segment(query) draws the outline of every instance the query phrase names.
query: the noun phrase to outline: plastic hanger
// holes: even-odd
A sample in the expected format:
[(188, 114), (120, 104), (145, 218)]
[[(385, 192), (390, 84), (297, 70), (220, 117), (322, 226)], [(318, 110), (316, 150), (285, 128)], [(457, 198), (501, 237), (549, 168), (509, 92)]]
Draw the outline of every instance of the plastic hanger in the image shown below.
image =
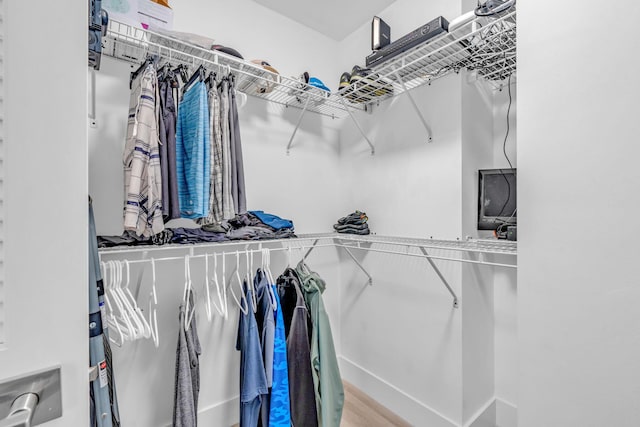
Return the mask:
[(246, 264), (247, 269), (246, 272), (246, 278), (249, 289), (250, 297), (251, 295), (252, 308), (253, 312), (257, 314), (257, 293), (255, 288), (254, 281), (252, 276), (253, 268), (252, 264), (253, 256), (250, 257), (249, 250), (245, 250)]
[(271, 303), (272, 308), (275, 312), (277, 309), (277, 302), (275, 294), (272, 285), (276, 283), (271, 272), (270, 267), (270, 250), (267, 248), (262, 249), (263, 257), (263, 270), (265, 273), (267, 278), (268, 284), (269, 295)]
[(123, 261), (120, 261), (121, 280), (123, 276), (123, 265), (126, 265), (126, 282), (123, 288), (123, 281), (120, 280), (118, 288), (118, 292), (131, 319), (135, 325), (135, 339), (145, 337), (146, 331), (143, 323), (140, 318), (138, 310), (136, 308), (137, 304), (128, 288), (130, 280), (130, 270), (128, 260)]
[(152, 281), (152, 288), (149, 297), (149, 323), (151, 331), (151, 337), (153, 341), (156, 348), (160, 347), (159, 346), (159, 335), (157, 319), (157, 309), (158, 303), (156, 287), (156, 276), (155, 259), (151, 257)]
[[(105, 288), (104, 299), (106, 307), (105, 320), (107, 324), (106, 327), (112, 328), (109, 334), (109, 341), (121, 348), (124, 342), (124, 337), (121, 329), (115, 319), (113, 307), (111, 303), (110, 298), (108, 295), (111, 279), (112, 281), (113, 272), (110, 268), (110, 264), (101, 261), (101, 263), (103, 274), (103, 283)], [(119, 341), (114, 338), (116, 332), (119, 339)]]
[[(240, 252), (236, 251), (236, 265), (234, 271), (231, 275), (229, 282), (229, 288), (231, 292), (233, 298), (244, 315), (248, 314), (249, 310), (248, 302), (242, 285), (242, 280), (240, 276), (238, 266), (240, 261), (239, 257), (239, 253)], [(233, 279), (235, 278), (237, 282), (241, 289), (241, 296), (242, 297), (238, 298), (234, 290), (233, 283), (234, 285)]]
[(112, 276), (109, 288), (109, 294), (113, 303), (115, 303), (118, 312), (117, 316), (114, 309), (112, 318), (117, 330), (119, 325), (125, 329), (121, 331), (122, 335), (126, 340), (131, 340), (135, 339), (136, 333), (135, 328), (128, 314), (123, 301), (122, 301), (118, 291), (119, 284), (122, 279), (122, 263), (119, 261), (109, 261), (110, 267), (112, 272)]
[(189, 329), (191, 321), (193, 317), (194, 311), (192, 306), (191, 308), (190, 297), (191, 293), (193, 292), (191, 279), (190, 260), (189, 255), (185, 255), (185, 284), (183, 296), (183, 303), (185, 308), (184, 323), (184, 328), (186, 332)]
[(214, 265), (214, 269), (212, 278), (216, 287), (217, 297), (218, 302), (220, 305), (217, 304), (216, 301), (212, 301), (215, 308), (218, 313), (226, 319), (228, 318), (228, 309), (226, 305), (226, 289), (223, 287), (221, 290), (220, 284), (218, 280), (217, 273), (217, 254), (213, 254)]
[(205, 291), (205, 297), (206, 299), (204, 303), (206, 316), (208, 321), (211, 322), (212, 320), (212, 314), (211, 299), (209, 283), (209, 265), (208, 254), (205, 253), (205, 279), (204, 283)]
[(130, 281), (130, 268), (129, 261), (125, 259), (125, 263), (127, 271), (127, 279), (125, 287), (125, 290), (132, 301), (135, 312), (143, 327), (143, 334), (144, 338), (151, 338), (151, 327), (144, 314), (141, 308), (137, 303), (136, 299), (131, 292), (129, 287)]

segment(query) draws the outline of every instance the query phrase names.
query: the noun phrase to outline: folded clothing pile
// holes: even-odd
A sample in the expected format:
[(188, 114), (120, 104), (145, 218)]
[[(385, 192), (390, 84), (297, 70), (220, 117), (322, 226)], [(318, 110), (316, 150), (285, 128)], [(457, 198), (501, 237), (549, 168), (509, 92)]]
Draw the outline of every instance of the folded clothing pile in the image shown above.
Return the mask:
[(339, 233), (351, 234), (366, 235), (371, 234), (367, 223), (368, 219), (366, 213), (356, 210), (355, 212), (351, 213), (344, 217), (338, 219), (337, 223), (333, 226), (335, 230)]
[(132, 231), (125, 231), (121, 236), (98, 236), (98, 246), (104, 248), (118, 246), (134, 246), (176, 244), (187, 244), (221, 242), (233, 240), (261, 240), (289, 238), (296, 237), (293, 222), (262, 211), (250, 211), (243, 214), (239, 214), (230, 220), (226, 220), (219, 224), (204, 225), (200, 228), (167, 228), (162, 232), (151, 237), (138, 236)]

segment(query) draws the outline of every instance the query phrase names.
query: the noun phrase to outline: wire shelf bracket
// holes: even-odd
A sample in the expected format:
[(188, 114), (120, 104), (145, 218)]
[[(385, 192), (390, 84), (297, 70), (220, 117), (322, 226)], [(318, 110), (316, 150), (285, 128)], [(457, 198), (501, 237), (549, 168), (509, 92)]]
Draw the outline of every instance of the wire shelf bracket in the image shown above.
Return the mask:
[(459, 301), (457, 296), (439, 269), (435, 264), (431, 258), (431, 257), (427, 251), (424, 247), (419, 247), (420, 250), (424, 255), (427, 260), (434, 271), (438, 276), (445, 286), (453, 298), (453, 308), (459, 308)]
[(350, 117), (363, 137), (370, 147), (371, 151), (371, 155), (375, 155), (375, 148), (374, 146), (362, 128), (350, 109), (346, 106), (343, 98), (339, 98), (348, 113)]
[(397, 69), (395, 69), (394, 74), (396, 78), (400, 83), (403, 89), (410, 101), (413, 107), (421, 121), (427, 132), (428, 140), (427, 142), (432, 142), (432, 133), (431, 129), (419, 108), (414, 98), (411, 93), (411, 91), (407, 90), (406, 84), (399, 74)]
[(290, 149), (296, 134), (301, 124), (303, 118), (306, 112), (310, 102), (311, 96), (309, 95), (306, 100), (305, 104), (301, 112), (295, 127), (291, 136), (288, 144), (286, 148), (286, 154), (290, 156)]

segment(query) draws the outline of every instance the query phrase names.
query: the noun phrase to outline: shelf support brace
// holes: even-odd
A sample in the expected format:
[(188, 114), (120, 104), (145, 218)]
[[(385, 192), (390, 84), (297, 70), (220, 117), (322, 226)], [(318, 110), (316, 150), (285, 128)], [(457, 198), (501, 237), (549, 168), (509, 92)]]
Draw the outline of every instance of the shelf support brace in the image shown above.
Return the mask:
[(306, 259), (315, 248), (319, 240), (320, 239), (315, 239), (315, 240), (312, 245), (307, 251), (304, 255), (303, 257), (303, 261), (306, 260)]
[(454, 309), (459, 307), (458, 300), (457, 296), (440, 271), (433, 261), (428, 253), (424, 247), (419, 247), (419, 248), (435, 272), (453, 297), (454, 301), (453, 302)]
[(407, 88), (404, 81), (398, 73), (398, 69), (395, 69), (394, 72), (396, 78), (402, 86), (404, 94), (406, 93), (414, 108), (421, 121), (427, 132), (428, 138), (428, 143), (432, 142), (432, 133), (431, 129), (426, 120), (419, 109), (416, 102), (411, 93)]
[(290, 153), (290, 149), (295, 136), (299, 128), (303, 118), (307, 110), (310, 100), (311, 95), (308, 95), (303, 109), (300, 115), (295, 128), (292, 134), (288, 144), (286, 148), (286, 154), (289, 155)]
[(368, 278), (367, 284), (371, 286), (373, 284), (373, 280), (372, 277), (362, 265), (356, 258), (349, 249), (349, 248), (345, 246), (340, 246), (344, 248), (347, 253), (351, 258), (364, 273)]
[(375, 155), (375, 148), (374, 146), (363, 130), (359, 123), (356, 119), (351, 110), (345, 103), (343, 98), (341, 95), (340, 100), (340, 101), (359, 131), (370, 147), (371, 149), (371, 155)]

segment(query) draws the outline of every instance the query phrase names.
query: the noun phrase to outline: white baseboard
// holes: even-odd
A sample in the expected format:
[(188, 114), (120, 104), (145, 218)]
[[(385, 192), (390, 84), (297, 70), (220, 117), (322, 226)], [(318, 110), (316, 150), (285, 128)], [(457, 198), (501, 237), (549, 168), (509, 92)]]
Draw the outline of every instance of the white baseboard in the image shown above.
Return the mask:
[(342, 377), (371, 397), (408, 422), (412, 425), (418, 427), (459, 427), (459, 424), (405, 392), (352, 361), (340, 356), (340, 366)]
[(517, 427), (517, 406), (500, 398), (496, 398), (496, 427)]
[(465, 427), (517, 427), (517, 407), (514, 405), (499, 398), (493, 398), (482, 408), (478, 412), (469, 422), (465, 424)]

